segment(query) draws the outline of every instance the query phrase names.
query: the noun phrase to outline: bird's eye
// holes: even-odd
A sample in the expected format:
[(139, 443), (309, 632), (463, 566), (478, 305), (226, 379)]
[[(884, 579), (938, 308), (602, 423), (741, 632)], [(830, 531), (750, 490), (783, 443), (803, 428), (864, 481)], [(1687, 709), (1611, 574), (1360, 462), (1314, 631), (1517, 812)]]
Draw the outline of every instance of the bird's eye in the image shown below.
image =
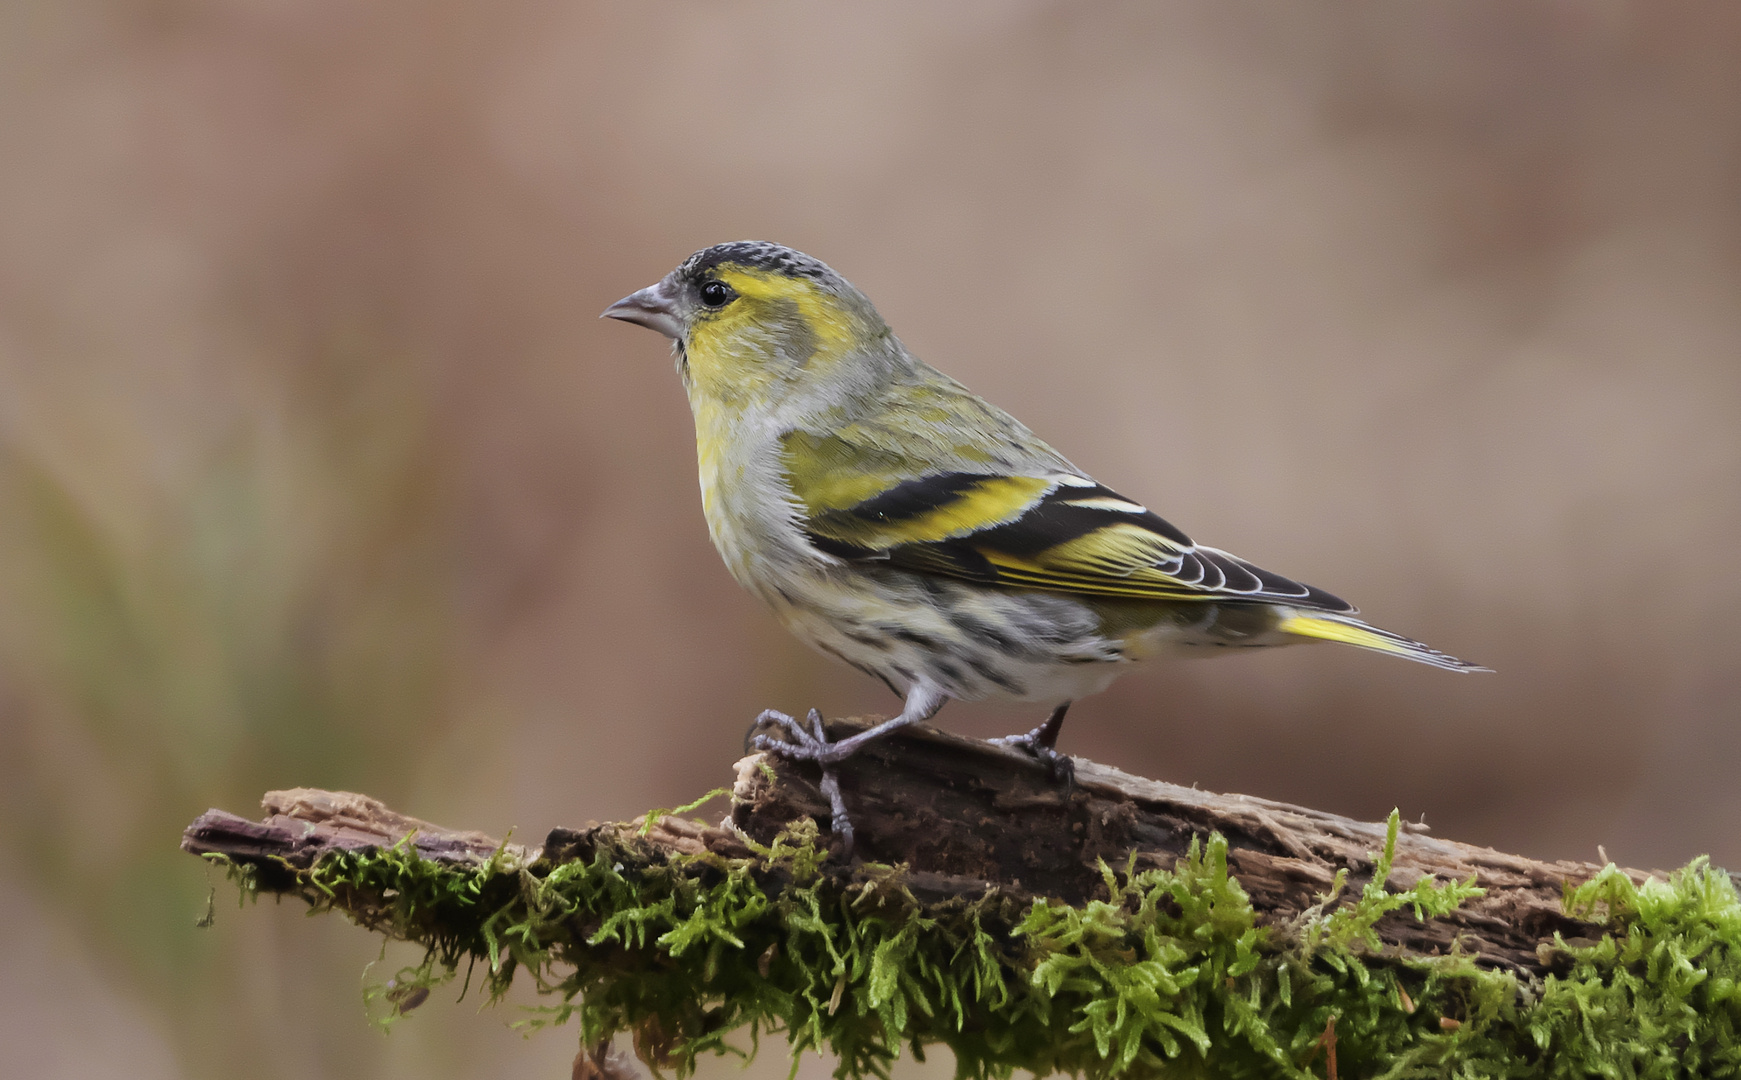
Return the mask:
[(699, 292), (704, 304), (712, 308), (721, 308), (737, 295), (728, 285), (717, 280), (709, 280), (701, 285)]

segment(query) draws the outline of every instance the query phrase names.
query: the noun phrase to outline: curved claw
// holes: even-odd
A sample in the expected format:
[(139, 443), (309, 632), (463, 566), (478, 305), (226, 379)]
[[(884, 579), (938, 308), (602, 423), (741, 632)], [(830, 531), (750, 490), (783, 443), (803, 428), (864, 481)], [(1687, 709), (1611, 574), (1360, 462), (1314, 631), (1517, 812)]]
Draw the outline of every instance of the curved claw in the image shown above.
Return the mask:
[[(805, 730), (802, 724), (792, 716), (773, 709), (767, 709), (758, 715), (746, 732), (744, 740), (745, 752), (766, 751), (780, 747), (807, 746), (815, 744), (822, 732), (820, 714), (813, 708), (807, 718), (811, 720), (817, 736)], [(777, 726), (788, 736), (788, 740), (776, 740), (759, 730), (768, 725)], [(821, 745), (828, 745), (823, 737)]]

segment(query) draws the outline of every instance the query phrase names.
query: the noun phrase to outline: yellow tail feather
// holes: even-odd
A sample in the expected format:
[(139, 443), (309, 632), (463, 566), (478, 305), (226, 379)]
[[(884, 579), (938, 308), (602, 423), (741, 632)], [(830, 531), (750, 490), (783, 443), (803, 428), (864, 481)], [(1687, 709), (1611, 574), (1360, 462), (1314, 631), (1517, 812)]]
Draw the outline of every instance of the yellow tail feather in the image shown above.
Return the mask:
[(1355, 620), (1315, 614), (1295, 613), (1283, 619), (1278, 628), (1283, 632), (1303, 637), (1330, 641), (1398, 656), (1448, 670), (1468, 672), (1492, 670), (1456, 658), (1433, 649), (1426, 645)]

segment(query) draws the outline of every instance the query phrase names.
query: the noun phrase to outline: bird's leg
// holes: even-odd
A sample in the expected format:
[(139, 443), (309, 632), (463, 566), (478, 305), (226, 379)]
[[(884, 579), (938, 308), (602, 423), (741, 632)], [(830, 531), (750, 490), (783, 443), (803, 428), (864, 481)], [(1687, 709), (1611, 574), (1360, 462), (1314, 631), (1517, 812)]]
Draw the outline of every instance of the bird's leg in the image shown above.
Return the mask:
[(1071, 783), (1073, 779), (1074, 768), (1071, 759), (1055, 750), (1055, 746), (1064, 718), (1072, 702), (1066, 701), (1055, 707), (1043, 723), (1026, 734), (1008, 736), (989, 740), (994, 743), (1023, 749), (1043, 763), (1054, 782)]
[[(775, 753), (794, 760), (808, 760), (824, 765), (835, 764), (852, 756), (866, 744), (904, 726), (924, 721), (936, 713), (945, 699), (943, 695), (926, 687), (916, 686), (908, 693), (902, 714), (837, 743), (830, 743), (823, 732), (821, 715), (814, 708), (807, 716), (811, 731), (794, 718), (776, 710), (765, 710), (757, 719), (746, 738), (745, 749)], [(755, 729), (769, 723), (778, 725), (791, 739), (780, 740)]]
[[(768, 709), (759, 715), (746, 737), (745, 750), (771, 753), (793, 760), (813, 761), (821, 767), (822, 778), (820, 790), (830, 801), (832, 831), (843, 840), (847, 856), (852, 853), (854, 832), (839, 786), (835, 765), (856, 753), (867, 743), (902, 727), (925, 720), (936, 713), (946, 699), (943, 695), (927, 687), (916, 685), (908, 691), (902, 714), (837, 743), (827, 741), (821, 715), (813, 708), (807, 715), (811, 730), (789, 715)], [(780, 739), (756, 729), (770, 723), (779, 726), (790, 739)]]

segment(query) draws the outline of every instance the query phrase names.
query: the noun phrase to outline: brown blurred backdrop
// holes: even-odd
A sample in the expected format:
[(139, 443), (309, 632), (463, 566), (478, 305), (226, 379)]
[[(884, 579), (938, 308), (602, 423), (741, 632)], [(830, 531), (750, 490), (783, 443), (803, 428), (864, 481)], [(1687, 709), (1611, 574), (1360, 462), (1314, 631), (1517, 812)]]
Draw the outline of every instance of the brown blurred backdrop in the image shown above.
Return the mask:
[[(886, 691), (792, 643), (724, 574), (699, 516), (688, 412), (661, 340), (595, 316), (703, 245), (744, 236), (782, 241), (826, 259), (866, 290), (914, 351), (1016, 413), (1079, 464), (1202, 538), (1356, 600), (1374, 620), (1499, 670), (1469, 679), (1348, 650), (1304, 649), (1150, 670), (1077, 707), (1065, 746), (1136, 772), (1377, 818), (1395, 805), (1443, 835), (1539, 855), (1672, 867), (1699, 853), (1741, 867), (1741, 570), (1741, 10), (1730, 4), (1583, 2), (1046, 4), (351, 3), (334, 0), (19, 0), (0, 9), (0, 1065), (7, 1075), (63, 1078), (566, 1076), (572, 1030), (521, 1040), (493, 1013), (440, 994), (386, 1039), (364, 1026), (357, 980), (377, 947), (363, 931), (268, 904), (239, 912), (220, 881), (216, 927), (196, 931), (212, 880), (175, 846), (179, 828), (208, 805), (249, 811), (264, 788), (306, 784), (365, 789), (416, 815), (535, 840), (549, 827), (673, 804), (721, 782), (757, 709), (887, 710)], [(954, 705), (939, 720), (980, 736), (1027, 728), (1036, 714)]]

